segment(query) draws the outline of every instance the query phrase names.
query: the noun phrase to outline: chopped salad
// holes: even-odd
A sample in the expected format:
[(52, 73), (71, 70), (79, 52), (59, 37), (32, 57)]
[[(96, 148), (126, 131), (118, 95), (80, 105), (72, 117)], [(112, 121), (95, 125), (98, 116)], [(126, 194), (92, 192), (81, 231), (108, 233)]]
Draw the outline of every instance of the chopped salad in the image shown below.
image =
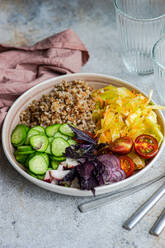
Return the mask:
[(131, 91), (124, 87), (117, 87), (110, 85), (102, 89), (100, 89), (93, 92), (93, 96), (96, 102), (96, 106), (93, 112), (93, 117), (97, 124), (96, 136), (99, 137), (99, 142), (107, 142), (109, 143), (120, 137), (127, 136), (135, 140), (137, 136), (145, 133), (154, 136), (157, 140), (160, 145), (163, 139), (163, 135), (161, 131), (160, 126), (157, 121), (157, 114), (152, 110), (161, 108), (165, 109), (164, 107), (153, 105), (151, 101), (152, 91), (150, 93), (148, 99), (140, 93), (136, 93), (135, 91)]
[(26, 171), (32, 176), (45, 182), (68, 187), (76, 187), (85, 190), (90, 190), (95, 191), (95, 187), (120, 181), (132, 175), (147, 165), (153, 157), (155, 157), (164, 138), (154, 109), (165, 109), (163, 106), (154, 105), (151, 101), (152, 91), (147, 98), (141, 94), (123, 87), (117, 87), (110, 85), (107, 87), (93, 91), (92, 96), (95, 102), (95, 107), (92, 114), (93, 119), (96, 125), (95, 131), (91, 134), (86, 130), (81, 130), (71, 123), (58, 123), (45, 127), (39, 126), (35, 126), (31, 128), (24, 124), (18, 124), (13, 131), (11, 137), (11, 142), (15, 149), (14, 154), (16, 160), (23, 165)]

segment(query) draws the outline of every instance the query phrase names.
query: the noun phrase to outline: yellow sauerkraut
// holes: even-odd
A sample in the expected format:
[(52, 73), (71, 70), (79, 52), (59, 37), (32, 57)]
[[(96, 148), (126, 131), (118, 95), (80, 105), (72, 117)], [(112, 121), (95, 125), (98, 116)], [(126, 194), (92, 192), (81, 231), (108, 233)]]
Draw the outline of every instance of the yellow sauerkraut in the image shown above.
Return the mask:
[(158, 125), (157, 116), (153, 109), (165, 109), (165, 107), (153, 105), (151, 101), (152, 93), (151, 91), (148, 98), (139, 93), (130, 90), (124, 87), (117, 87), (110, 85), (102, 89), (99, 89), (93, 92), (93, 97), (96, 102), (95, 110), (93, 112), (93, 118), (96, 122), (97, 126), (96, 135), (99, 139), (99, 143), (104, 142), (109, 143), (119, 137), (128, 136), (135, 140), (136, 137), (142, 134), (148, 134), (153, 135), (157, 140), (160, 145), (163, 139), (163, 135), (159, 123)]

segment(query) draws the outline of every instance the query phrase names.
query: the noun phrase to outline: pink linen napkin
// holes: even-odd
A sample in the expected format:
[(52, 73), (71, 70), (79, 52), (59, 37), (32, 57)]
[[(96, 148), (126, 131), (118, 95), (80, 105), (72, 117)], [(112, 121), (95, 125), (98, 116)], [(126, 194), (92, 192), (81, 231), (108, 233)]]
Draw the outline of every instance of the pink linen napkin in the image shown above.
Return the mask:
[(49, 78), (58, 76), (63, 74), (72, 73), (80, 71), (81, 67), (87, 62), (89, 58), (89, 54), (87, 50), (84, 45), (76, 34), (76, 33), (69, 29), (62, 32), (56, 34), (43, 40), (38, 42), (32, 46), (27, 47), (21, 47), (9, 46), (4, 44), (0, 44), (0, 128), (3, 121), (11, 104), (16, 100), (16, 98), (28, 89), (37, 84)]

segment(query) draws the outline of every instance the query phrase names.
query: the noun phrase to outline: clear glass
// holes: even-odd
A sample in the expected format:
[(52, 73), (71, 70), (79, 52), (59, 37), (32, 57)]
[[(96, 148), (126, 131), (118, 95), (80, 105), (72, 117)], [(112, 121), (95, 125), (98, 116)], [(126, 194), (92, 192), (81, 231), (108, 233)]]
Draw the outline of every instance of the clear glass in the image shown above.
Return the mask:
[(152, 53), (152, 49), (155, 42), (161, 37), (164, 32), (165, 28), (165, 0), (114, 0), (115, 7), (116, 11), (116, 16), (120, 42), (121, 44), (121, 55), (124, 63), (127, 69), (131, 72), (142, 74), (148, 74), (153, 72)]
[(154, 74), (155, 80), (154, 78), (155, 86), (160, 97), (162, 102), (165, 103), (165, 36), (164, 36), (156, 42), (154, 46), (152, 51), (152, 55), (154, 67)]

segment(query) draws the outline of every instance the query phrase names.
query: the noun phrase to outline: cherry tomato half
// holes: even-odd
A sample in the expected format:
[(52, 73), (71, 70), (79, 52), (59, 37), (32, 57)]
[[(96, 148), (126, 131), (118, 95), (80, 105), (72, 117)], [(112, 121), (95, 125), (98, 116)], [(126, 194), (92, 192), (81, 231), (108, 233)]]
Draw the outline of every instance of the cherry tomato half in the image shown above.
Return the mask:
[(146, 159), (152, 158), (157, 154), (158, 150), (158, 143), (156, 139), (153, 136), (144, 134), (139, 136), (138, 136), (135, 141), (134, 147), (137, 154), (143, 158)]
[(131, 176), (133, 173), (135, 169), (135, 165), (132, 159), (127, 156), (120, 156), (119, 159), (120, 159), (121, 169), (125, 172), (126, 176), (127, 177)]
[(117, 139), (113, 142), (111, 142), (110, 146), (110, 150), (115, 153), (123, 155), (126, 154), (128, 154), (131, 150), (133, 146), (133, 141), (130, 137), (124, 136), (126, 137), (121, 137)]

